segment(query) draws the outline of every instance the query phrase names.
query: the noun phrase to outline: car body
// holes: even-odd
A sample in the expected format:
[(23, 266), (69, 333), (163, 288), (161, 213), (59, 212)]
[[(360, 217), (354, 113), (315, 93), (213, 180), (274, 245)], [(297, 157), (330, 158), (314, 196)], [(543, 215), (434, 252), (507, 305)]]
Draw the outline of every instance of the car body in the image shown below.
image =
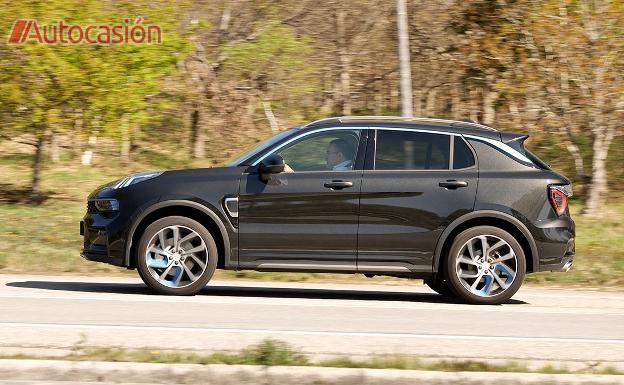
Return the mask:
[[(217, 253), (196, 262), (202, 269), (212, 258), (216, 268), (267, 271), (358, 273), (423, 279), (438, 291), (456, 295), (474, 303), (499, 303), (510, 296), (501, 289), (526, 273), (570, 270), (574, 255), (574, 224), (567, 207), (567, 199), (571, 194), (570, 181), (547, 166), (523, 146), (526, 135), (506, 133), (475, 123), (433, 119), (380, 117), (344, 117), (324, 119), (281, 132), (223, 167), (169, 171), (133, 175), (100, 187), (89, 196), (88, 211), (81, 223), (84, 245), (82, 256), (87, 259), (130, 268), (141, 267), (146, 250), (140, 250), (142, 237), (150, 225), (163, 218), (190, 218), (196, 223), (182, 228), (192, 231), (198, 223), (208, 231)], [(488, 243), (503, 239), (518, 272), (499, 262), (501, 269), (474, 255), (472, 244), (465, 244), (462, 253), (471, 260), (467, 265), (449, 260), (448, 254), (458, 236), (477, 227), (500, 229), (505, 234), (476, 234), (473, 244), (484, 236), (493, 237), (483, 243), (482, 255), (490, 252)], [(479, 275), (483, 268), (492, 270), (490, 281), (480, 276), (476, 287), (484, 287), (483, 293), (496, 285), (500, 295), (484, 295), (472, 288), (472, 294), (463, 295), (457, 283), (449, 282), (450, 275), (466, 276)], [(175, 272), (182, 251), (175, 255), (172, 241), (160, 240), (153, 234), (151, 246), (164, 254), (153, 254), (147, 263), (160, 266), (160, 259)], [(329, 158), (338, 153), (340, 145), (351, 158), (330, 169)], [(201, 285), (185, 291), (166, 281), (169, 294), (190, 294), (200, 289)], [(150, 280), (149, 267), (143, 270), (142, 278)], [(150, 273), (156, 280), (163, 271), (156, 269)], [(196, 245), (207, 245), (199, 235)], [(160, 292), (158, 284), (146, 282)], [(463, 286), (473, 286), (469, 279)], [(496, 261), (494, 250), (490, 262)]]

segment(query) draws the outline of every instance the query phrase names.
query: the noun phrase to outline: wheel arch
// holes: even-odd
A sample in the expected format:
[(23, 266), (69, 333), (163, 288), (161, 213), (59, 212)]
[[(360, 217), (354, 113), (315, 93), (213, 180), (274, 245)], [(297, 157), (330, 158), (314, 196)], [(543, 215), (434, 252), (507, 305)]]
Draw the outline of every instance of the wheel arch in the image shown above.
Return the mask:
[(217, 268), (221, 268), (230, 263), (231, 251), (229, 235), (223, 222), (219, 216), (210, 208), (197, 202), (185, 200), (171, 200), (159, 202), (151, 206), (141, 213), (138, 218), (134, 221), (129, 231), (126, 244), (125, 265), (130, 268), (135, 268), (136, 264), (135, 257), (140, 238), (144, 231), (150, 224), (159, 219), (169, 216), (184, 216), (195, 220), (207, 228), (213, 237), (217, 246), (219, 258), (217, 264)]
[(539, 271), (539, 264), (537, 246), (529, 230), (520, 220), (513, 216), (504, 212), (489, 210), (478, 210), (470, 213), (458, 218), (449, 225), (446, 228), (441, 235), (436, 246), (433, 264), (433, 273), (438, 272), (442, 262), (442, 258), (449, 250), (456, 236), (461, 232), (469, 228), (482, 225), (494, 226), (502, 229), (508, 232), (517, 239), (522, 247), (526, 257), (526, 269), (527, 273)]

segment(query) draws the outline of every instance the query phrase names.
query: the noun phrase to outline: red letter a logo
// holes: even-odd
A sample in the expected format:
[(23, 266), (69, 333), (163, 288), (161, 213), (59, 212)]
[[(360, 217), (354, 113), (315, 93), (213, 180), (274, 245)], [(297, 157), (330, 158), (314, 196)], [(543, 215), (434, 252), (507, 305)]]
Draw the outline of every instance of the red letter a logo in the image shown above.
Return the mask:
[(25, 29), (28, 21), (27, 19), (19, 19), (15, 21), (15, 22), (12, 29), (11, 34), (9, 37), (8, 42), (10, 44), (16, 44), (20, 43), (20, 40)]

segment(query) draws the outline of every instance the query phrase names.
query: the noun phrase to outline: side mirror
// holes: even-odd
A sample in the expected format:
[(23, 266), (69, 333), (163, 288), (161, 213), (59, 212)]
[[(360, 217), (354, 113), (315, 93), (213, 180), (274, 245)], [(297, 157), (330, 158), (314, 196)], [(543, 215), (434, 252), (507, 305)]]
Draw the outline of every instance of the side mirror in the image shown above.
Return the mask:
[(270, 175), (279, 173), (284, 171), (285, 167), (285, 163), (283, 158), (277, 154), (272, 154), (267, 157), (261, 161), (258, 167), (258, 171), (261, 179), (266, 182), (270, 179)]

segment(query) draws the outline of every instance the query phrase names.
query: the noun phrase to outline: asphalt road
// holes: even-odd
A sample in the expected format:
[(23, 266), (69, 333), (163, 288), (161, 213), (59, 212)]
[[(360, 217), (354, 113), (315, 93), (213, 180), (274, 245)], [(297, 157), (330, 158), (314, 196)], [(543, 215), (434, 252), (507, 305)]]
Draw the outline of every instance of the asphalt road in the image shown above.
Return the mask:
[(474, 306), (455, 303), (436, 294), (420, 284), (389, 285), (284, 283), (245, 281), (214, 281), (195, 297), (171, 297), (150, 295), (138, 279), (28, 276), (0, 275), (0, 349), (2, 353), (66, 354), (79, 341), (91, 346), (116, 346), (200, 351), (236, 350), (269, 338), (285, 341), (313, 356), (344, 354), (356, 356), (384, 353), (401, 353), (435, 357), (491, 359), (624, 362), (624, 292), (611, 292), (524, 288), (508, 303), (500, 306)]

